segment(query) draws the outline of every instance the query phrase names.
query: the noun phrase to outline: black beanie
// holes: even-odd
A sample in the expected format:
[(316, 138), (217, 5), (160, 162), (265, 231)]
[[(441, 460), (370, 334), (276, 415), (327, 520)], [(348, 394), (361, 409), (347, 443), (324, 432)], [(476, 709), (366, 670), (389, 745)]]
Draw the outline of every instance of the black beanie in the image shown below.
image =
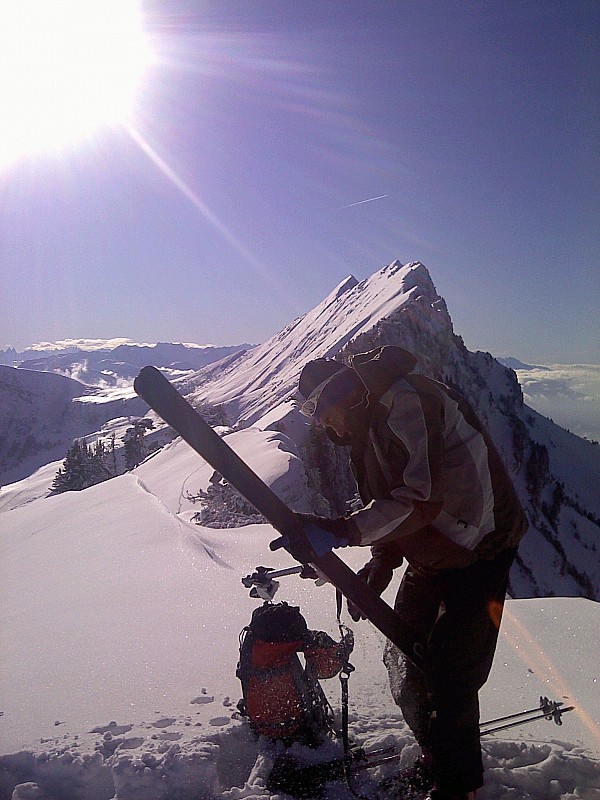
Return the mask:
[(299, 383), (299, 392), (306, 401), (318, 386), (333, 375), (343, 369), (350, 369), (346, 365), (330, 359), (320, 358), (307, 363), (300, 374)]

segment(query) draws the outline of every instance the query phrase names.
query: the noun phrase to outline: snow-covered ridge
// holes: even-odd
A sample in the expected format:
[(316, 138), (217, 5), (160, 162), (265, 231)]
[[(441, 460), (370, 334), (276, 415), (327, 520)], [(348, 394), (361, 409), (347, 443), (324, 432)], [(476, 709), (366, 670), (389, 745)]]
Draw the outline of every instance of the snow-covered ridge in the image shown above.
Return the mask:
[(154, 344), (142, 344), (123, 343), (110, 347), (72, 347), (43, 349), (39, 350), (34, 348), (17, 354), (14, 350), (0, 351), (0, 364), (24, 367), (37, 370), (57, 372), (78, 379), (90, 386), (111, 386), (122, 380), (131, 382), (141, 367), (150, 364), (160, 368), (195, 370), (232, 353), (252, 346), (247, 344), (232, 346), (217, 346), (159, 342)]
[(118, 354), (131, 354), (135, 357), (136, 352), (152, 351), (155, 357), (162, 361), (168, 358), (173, 359), (173, 353), (177, 356), (187, 350), (215, 350), (220, 351), (244, 348), (251, 345), (246, 344), (229, 347), (217, 346), (210, 344), (184, 343), (180, 342), (137, 343), (125, 338), (114, 338), (110, 339), (68, 339), (55, 342), (43, 342), (35, 344), (23, 351), (19, 352), (13, 347), (9, 347), (5, 350), (0, 350), (0, 364), (15, 366), (24, 363), (29, 360), (37, 360), (46, 357), (86, 354)]
[(253, 424), (270, 409), (296, 390), (299, 373), (306, 362), (315, 358), (337, 356), (351, 342), (377, 328), (381, 321), (392, 316), (409, 303), (419, 302), (436, 308), (437, 313), (445, 317), (442, 325), (452, 328), (443, 300), (437, 293), (426, 268), (419, 261), (404, 265), (395, 261), (367, 279), (359, 282), (351, 276), (343, 281), (317, 306), (262, 344), (250, 350), (229, 366), (225, 365), (216, 375), (212, 370), (207, 373), (199, 372), (195, 381), (186, 380), (186, 386), (193, 400), (224, 404), (233, 418), (247, 424)]

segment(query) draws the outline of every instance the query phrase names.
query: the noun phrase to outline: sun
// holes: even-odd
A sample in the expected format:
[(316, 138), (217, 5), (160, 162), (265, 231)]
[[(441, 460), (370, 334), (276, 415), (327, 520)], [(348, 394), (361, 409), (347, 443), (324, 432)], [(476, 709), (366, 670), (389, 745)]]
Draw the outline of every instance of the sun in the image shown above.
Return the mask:
[(0, 0), (0, 169), (31, 154), (58, 150), (93, 134), (104, 127), (126, 124), (131, 121), (137, 92), (152, 58), (152, 51), (144, 29), (139, 0)]

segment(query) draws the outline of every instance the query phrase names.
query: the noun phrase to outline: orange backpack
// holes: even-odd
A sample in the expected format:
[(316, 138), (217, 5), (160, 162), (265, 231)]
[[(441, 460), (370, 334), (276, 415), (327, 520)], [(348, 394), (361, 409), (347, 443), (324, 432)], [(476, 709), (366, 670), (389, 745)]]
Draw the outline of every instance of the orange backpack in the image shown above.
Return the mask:
[[(243, 714), (247, 716), (254, 733), (289, 744), (294, 741), (315, 745), (321, 743), (332, 728), (333, 713), (319, 683), (319, 678), (335, 677), (344, 664), (342, 648), (324, 632), (310, 631), (298, 608), (284, 603), (266, 602), (253, 612), (250, 625), (243, 630), (240, 639), (240, 656), (236, 674), (242, 685), (243, 698), (238, 706)], [(304, 654), (305, 666), (300, 662), (299, 653)]]

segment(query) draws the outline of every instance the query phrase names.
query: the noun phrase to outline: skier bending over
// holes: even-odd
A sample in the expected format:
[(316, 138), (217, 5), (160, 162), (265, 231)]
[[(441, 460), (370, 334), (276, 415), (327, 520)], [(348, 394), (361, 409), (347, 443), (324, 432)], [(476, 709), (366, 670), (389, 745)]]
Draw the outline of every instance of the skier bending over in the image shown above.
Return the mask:
[[(480, 742), (478, 691), (488, 678), (496, 645), (510, 567), (527, 526), (525, 515), (497, 451), (466, 400), (451, 388), (413, 371), (417, 359), (401, 347), (387, 346), (351, 357), (349, 367), (333, 360), (319, 359), (305, 365), (298, 388), (305, 401), (301, 411), (322, 426), (336, 445), (349, 445), (351, 463), (364, 507), (347, 517), (334, 520), (300, 515), (316, 552), (348, 545), (371, 545), (372, 558), (359, 573), (379, 595), (391, 581), (394, 568), (409, 561), (395, 601), (395, 611), (426, 645), (424, 674), (403, 658), (397, 648), (388, 644), (384, 657), (394, 698), (422, 749), (422, 762), (430, 767), (434, 783), (427, 800), (471, 800), (484, 781)], [(357, 620), (358, 610), (349, 609)]]

